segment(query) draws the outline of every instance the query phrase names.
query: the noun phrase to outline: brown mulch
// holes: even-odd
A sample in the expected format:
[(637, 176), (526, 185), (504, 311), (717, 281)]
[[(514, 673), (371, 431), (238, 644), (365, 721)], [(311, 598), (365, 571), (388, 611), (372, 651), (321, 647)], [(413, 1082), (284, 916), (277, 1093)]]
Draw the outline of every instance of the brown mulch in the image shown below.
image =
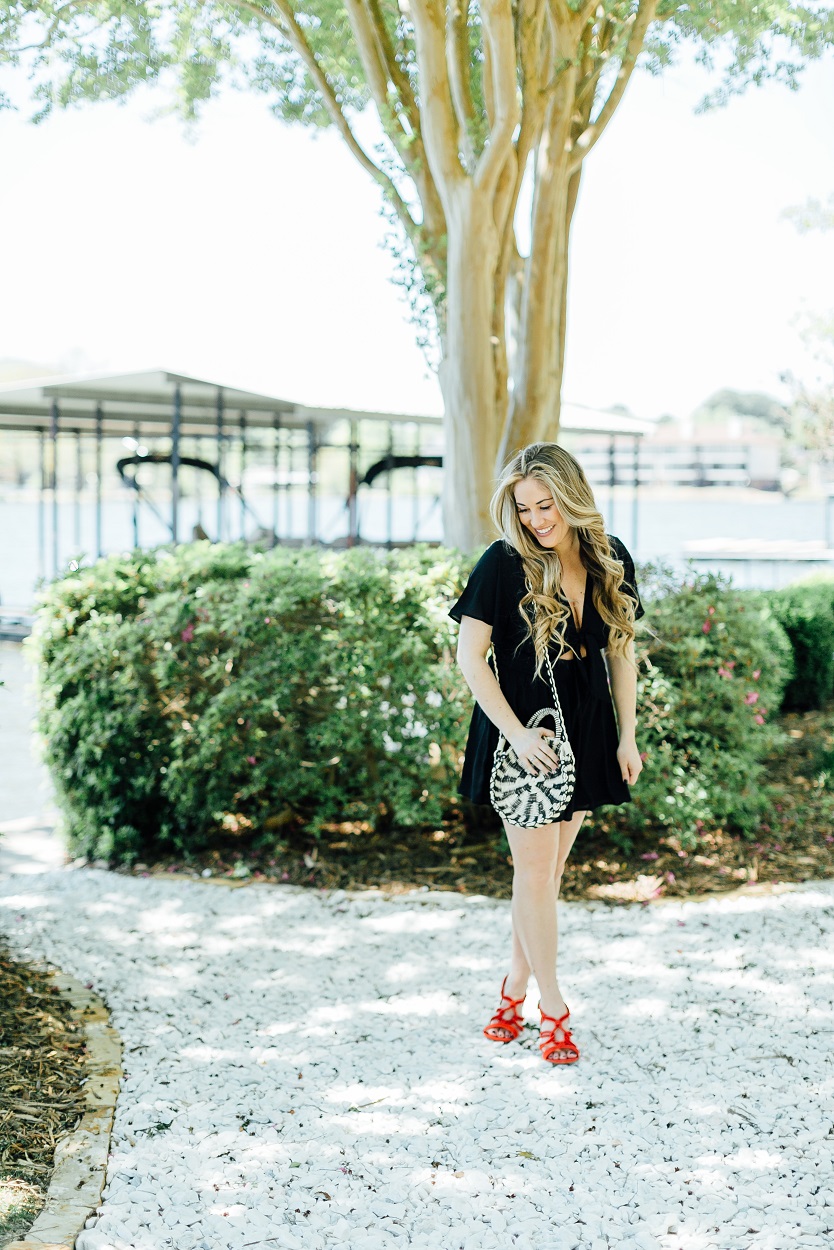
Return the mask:
[(42, 1207), (52, 1170), (56, 1141), (75, 1126), (84, 1110), (85, 1045), (82, 1026), (75, 1021), (70, 1006), (61, 996), (46, 973), (12, 959), (7, 950), (0, 948), (0, 1247), (18, 1238), (28, 1229)]
[[(683, 848), (675, 837), (640, 836), (627, 850), (614, 845), (608, 833), (589, 827), (583, 830), (566, 868), (562, 897), (627, 902), (698, 895), (834, 876), (834, 706), (821, 711), (783, 716), (786, 742), (768, 762), (768, 779), (780, 791), (770, 821), (761, 825), (754, 838), (745, 839), (718, 829), (702, 831), (697, 848)], [(287, 882), (305, 887), (359, 889), (378, 887), (394, 893), (421, 887), (508, 899), (511, 892), (512, 862), (499, 825), (476, 825), (472, 810), (456, 812), (441, 828), (373, 833), (362, 823), (334, 825), (316, 842), (280, 844), (269, 852), (255, 853), (242, 841), (228, 841), (188, 861), (172, 860), (133, 868), (138, 874), (175, 872), (214, 878)]]

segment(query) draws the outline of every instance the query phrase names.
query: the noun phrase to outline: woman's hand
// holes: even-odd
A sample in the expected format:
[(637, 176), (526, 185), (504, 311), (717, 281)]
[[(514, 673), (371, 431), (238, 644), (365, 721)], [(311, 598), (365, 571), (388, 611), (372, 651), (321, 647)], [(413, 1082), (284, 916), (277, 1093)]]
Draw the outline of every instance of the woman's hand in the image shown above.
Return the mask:
[(552, 735), (552, 731), (545, 728), (532, 728), (524, 727), (507, 739), (524, 769), (532, 775), (545, 775), (557, 770), (561, 765), (560, 757), (545, 739)]
[(630, 737), (620, 740), (617, 752), (617, 758), (621, 770), (623, 781), (629, 784), (635, 783), (643, 768), (643, 763), (634, 738)]

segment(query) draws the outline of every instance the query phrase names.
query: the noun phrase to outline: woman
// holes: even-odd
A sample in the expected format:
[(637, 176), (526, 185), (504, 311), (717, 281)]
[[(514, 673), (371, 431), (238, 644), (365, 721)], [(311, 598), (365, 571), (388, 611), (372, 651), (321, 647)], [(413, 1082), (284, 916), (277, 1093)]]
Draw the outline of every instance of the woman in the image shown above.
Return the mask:
[[(569, 1013), (557, 981), (557, 901), (565, 863), (587, 812), (601, 805), (626, 803), (643, 766), (636, 743), (636, 670), (633, 641), (635, 619), (643, 615), (631, 557), (619, 539), (607, 535), (587, 479), (575, 458), (557, 444), (539, 443), (527, 447), (506, 466), (489, 507), (501, 538), (489, 547), (473, 569), (464, 592), (448, 614), (460, 624), (457, 660), (476, 701), (458, 791), (475, 802), (488, 803), (490, 773), (500, 730), (529, 774), (544, 774), (559, 766), (559, 758), (546, 739), (553, 727), (527, 728), (531, 716), (553, 703), (545, 658), (549, 656), (577, 772), (573, 795), (558, 822), (527, 829), (503, 822), (513, 859), (512, 946), (509, 970), (501, 986), (501, 1006), (483, 1031), (490, 1040), (508, 1042), (519, 1036), (524, 1024), (519, 1012), (532, 970), (540, 991), (541, 1055), (551, 1063), (574, 1063), (580, 1054), (567, 1026)], [(491, 647), (498, 678), (486, 659)]]

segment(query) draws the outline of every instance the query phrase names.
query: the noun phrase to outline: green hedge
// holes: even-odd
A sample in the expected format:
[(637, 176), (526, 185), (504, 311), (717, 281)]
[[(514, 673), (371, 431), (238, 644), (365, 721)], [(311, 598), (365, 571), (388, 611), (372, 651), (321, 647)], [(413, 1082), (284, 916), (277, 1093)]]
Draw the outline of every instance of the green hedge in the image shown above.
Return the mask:
[[(363, 548), (335, 553), (313, 549), (256, 553), (241, 546), (200, 544), (107, 558), (50, 585), (44, 595), (31, 645), (38, 660), (40, 727), (72, 845), (79, 854), (128, 861), (170, 851), (197, 851), (224, 830), (269, 840), (302, 829), (313, 836), (332, 821), (366, 821), (371, 827), (436, 824), (460, 801), (455, 791), (473, 702), (454, 660), (457, 628), (446, 614), (472, 563), (454, 551), (423, 547), (387, 552)], [(641, 636), (640, 739), (647, 764), (630, 806), (596, 814), (621, 839), (640, 831), (674, 831), (691, 844), (705, 827), (753, 831), (768, 800), (761, 762), (774, 740), (773, 716), (791, 672), (790, 645), (766, 601), (704, 576), (684, 584), (657, 570), (644, 584), (649, 609)]]
[(468, 699), (453, 665), (454, 627), (445, 614), (462, 576), (458, 558), (435, 549), (417, 548), (387, 554), (365, 548), (336, 554), (310, 549), (262, 554), (208, 543), (110, 558), (54, 584), (46, 593), (32, 641), (40, 661), (40, 727), (73, 847), (82, 854), (128, 860), (156, 852), (197, 850), (219, 830), (288, 831), (302, 824), (314, 834), (329, 820), (408, 824), (439, 821), (458, 772), (458, 745), (468, 720)]
[(819, 708), (834, 695), (834, 578), (812, 578), (789, 586), (772, 595), (774, 612), (788, 635), (794, 652), (795, 674), (785, 690), (784, 707), (793, 710), (810, 710)]
[(663, 570), (643, 571), (648, 610), (637, 648), (640, 665), (638, 742), (645, 754), (644, 770), (633, 792), (634, 802), (600, 818), (622, 837), (639, 832), (662, 830), (677, 833), (683, 846), (693, 846), (701, 832), (720, 828), (751, 835), (772, 802), (763, 761), (782, 735), (775, 718), (794, 667), (790, 644), (766, 595), (734, 590), (726, 579), (707, 574), (692, 574), (682, 583)]

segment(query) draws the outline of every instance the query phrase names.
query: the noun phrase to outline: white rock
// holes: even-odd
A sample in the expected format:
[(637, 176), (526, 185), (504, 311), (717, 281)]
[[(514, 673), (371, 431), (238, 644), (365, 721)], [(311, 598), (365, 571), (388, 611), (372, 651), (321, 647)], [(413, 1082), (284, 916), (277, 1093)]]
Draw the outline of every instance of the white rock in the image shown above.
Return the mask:
[[(561, 913), (561, 971), (583, 1057), (573, 1069), (549, 1069), (538, 1058), (535, 1027), (504, 1048), (482, 1039), (480, 1029), (495, 1008), (510, 934), (508, 904), (429, 892), (385, 900), (253, 886), (229, 892), (194, 882), (121, 877), (81, 867), (68, 872), (0, 881), (0, 925), (20, 954), (57, 964), (103, 993), (125, 1044), (125, 1069), (101, 1214), (77, 1239), (82, 1250), (230, 1250), (274, 1236), (261, 1250), (396, 1247), (481, 1250), (542, 1247), (542, 1229), (562, 1229), (561, 1245), (604, 1250), (783, 1250), (786, 1244), (826, 1250), (834, 1166), (826, 1146), (831, 1089), (827, 1024), (834, 1006), (830, 967), (818, 961), (834, 944), (834, 883), (772, 896), (610, 911), (599, 905), (564, 904)], [(775, 1035), (796, 1064), (771, 1059)], [(535, 1020), (532, 982), (526, 1012)], [(780, 986), (778, 1005), (765, 986)]]

